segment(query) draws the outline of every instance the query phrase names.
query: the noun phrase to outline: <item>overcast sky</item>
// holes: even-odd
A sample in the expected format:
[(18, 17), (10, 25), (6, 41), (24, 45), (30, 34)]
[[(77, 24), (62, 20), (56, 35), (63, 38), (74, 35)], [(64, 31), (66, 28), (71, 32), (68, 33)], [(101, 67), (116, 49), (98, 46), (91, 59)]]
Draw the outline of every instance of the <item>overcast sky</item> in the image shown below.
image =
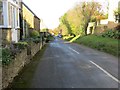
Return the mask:
[[(61, 16), (71, 8), (78, 2), (82, 1), (84, 0), (23, 0), (24, 3), (36, 14), (39, 18), (43, 20), (43, 21), (47, 27), (52, 29), (57, 27), (59, 24), (59, 17)], [(103, 2), (107, 0), (96, 0), (98, 1), (102, 1)]]

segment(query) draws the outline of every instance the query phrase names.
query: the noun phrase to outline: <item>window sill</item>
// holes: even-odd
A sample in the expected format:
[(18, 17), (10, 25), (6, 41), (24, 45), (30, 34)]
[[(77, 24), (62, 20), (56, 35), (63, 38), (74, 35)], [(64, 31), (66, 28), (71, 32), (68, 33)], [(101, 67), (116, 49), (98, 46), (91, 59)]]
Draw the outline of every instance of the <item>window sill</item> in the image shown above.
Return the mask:
[[(0, 29), (13, 29), (11, 26), (5, 27), (7, 26), (1, 26), (0, 24)], [(15, 27), (14, 29), (20, 29), (20, 27)]]

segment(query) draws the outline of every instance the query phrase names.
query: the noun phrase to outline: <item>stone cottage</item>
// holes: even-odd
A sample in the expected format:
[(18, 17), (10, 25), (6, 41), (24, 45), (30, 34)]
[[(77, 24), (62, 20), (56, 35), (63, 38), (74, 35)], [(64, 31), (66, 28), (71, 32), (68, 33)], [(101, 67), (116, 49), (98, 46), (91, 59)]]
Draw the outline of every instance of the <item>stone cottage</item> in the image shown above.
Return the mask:
[(19, 20), (19, 8), (20, 10), (19, 4), (19, 0), (0, 0), (0, 30), (2, 30), (0, 34), (2, 35), (2, 38), (1, 38), (3, 42), (3, 44), (6, 43), (8, 43), (12, 41), (14, 42), (18, 42), (20, 38), (20, 34), (19, 31), (20, 33)]
[(23, 39), (29, 37), (30, 32), (31, 30), (35, 30), (40, 31), (40, 20), (33, 12), (24, 2), (21, 2), (21, 6), (20, 4), (21, 8), (20, 13), (20, 25), (21, 29), (20, 32), (21, 30), (20, 35), (20, 39)]

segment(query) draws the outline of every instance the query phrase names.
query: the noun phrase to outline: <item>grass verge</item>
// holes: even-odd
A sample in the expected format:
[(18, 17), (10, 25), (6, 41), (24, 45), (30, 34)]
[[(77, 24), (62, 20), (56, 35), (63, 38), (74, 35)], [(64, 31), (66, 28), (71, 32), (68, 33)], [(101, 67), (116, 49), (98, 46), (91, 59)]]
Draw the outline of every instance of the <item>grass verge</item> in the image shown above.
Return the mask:
[(9, 88), (4, 89), (7, 90), (9, 89), (12, 88), (10, 89), (15, 88), (30, 88), (30, 87), (32, 80), (33, 76), (38, 65), (40, 61), (40, 59), (43, 55), (43, 54), (46, 49), (47, 45), (46, 45), (33, 57), (32, 61), (23, 68), (18, 75), (18, 76), (15, 77), (13, 81), (8, 87)]
[(92, 35), (88, 35), (88, 36), (81, 37), (77, 39), (74, 41), (73, 42), (75, 43), (82, 44), (95, 49), (105, 52), (109, 53), (115, 56), (119, 56), (120, 55), (120, 51), (118, 49), (118, 42), (120, 42), (120, 40), (108, 38), (105, 38), (101, 36)]

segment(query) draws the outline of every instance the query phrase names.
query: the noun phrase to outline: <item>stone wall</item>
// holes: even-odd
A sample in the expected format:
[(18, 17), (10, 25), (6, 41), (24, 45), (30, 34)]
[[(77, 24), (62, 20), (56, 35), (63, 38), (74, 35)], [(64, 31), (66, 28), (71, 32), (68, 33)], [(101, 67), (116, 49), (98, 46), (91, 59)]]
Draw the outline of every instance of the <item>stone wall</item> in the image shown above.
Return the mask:
[(40, 49), (40, 43), (36, 44), (37, 43), (31, 43), (31, 56), (34, 56)]
[(109, 21), (107, 27), (109, 28), (107, 29), (112, 29), (116, 27), (116, 26), (120, 24), (112, 22)]
[(35, 55), (42, 47), (42, 43), (40, 43), (36, 44), (32, 42), (30, 46), (30, 47), (27, 48), (23, 50), (14, 57), (16, 58), (12, 60), (9, 65), (3, 66), (2, 69), (2, 88), (6, 88), (13, 80), (15, 76), (17, 76), (19, 72), (24, 66), (30, 62)]
[(2, 44), (2, 29), (0, 29), (0, 47)]
[(98, 34), (104, 32), (105, 30), (109, 30), (113, 29), (120, 24), (112, 22), (108, 22), (108, 24), (98, 25), (95, 30), (95, 34)]
[(15, 76), (17, 76), (19, 71), (22, 69), (22, 66), (23, 68), (27, 60), (28, 61), (27, 59), (29, 59), (28, 55), (27, 57), (27, 49), (25, 49), (20, 52), (22, 53), (18, 53), (15, 58), (16, 59), (12, 60), (10, 64), (5, 66), (3, 66), (2, 71), (2, 87), (4, 88), (8, 86), (9, 84), (10, 83), (11, 83)]
[(99, 34), (103, 32), (107, 29), (107, 25), (100, 25), (95, 28), (95, 32), (93, 33), (98, 34)]

